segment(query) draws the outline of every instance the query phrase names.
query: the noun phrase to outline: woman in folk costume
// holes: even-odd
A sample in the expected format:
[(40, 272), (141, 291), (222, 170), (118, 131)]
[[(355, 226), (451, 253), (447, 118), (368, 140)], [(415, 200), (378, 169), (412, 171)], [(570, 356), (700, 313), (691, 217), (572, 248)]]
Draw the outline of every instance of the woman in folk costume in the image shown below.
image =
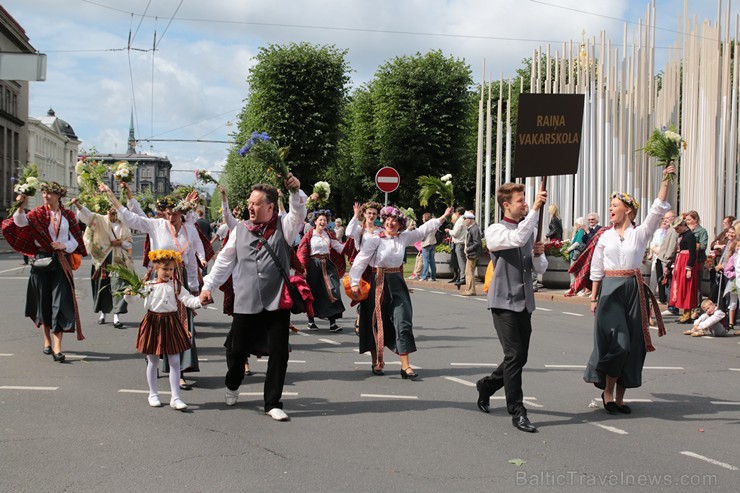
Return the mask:
[(584, 380), (603, 390), (601, 396), (604, 407), (609, 413), (620, 412), (628, 415), (632, 410), (623, 402), (626, 389), (640, 387), (642, 383), (642, 373), (646, 352), (653, 351), (648, 320), (650, 309), (649, 302), (652, 301), (659, 328), (659, 336), (665, 335), (665, 331), (655, 297), (643, 280), (641, 269), (644, 254), (654, 232), (660, 225), (663, 215), (671, 209), (667, 201), (669, 177), (674, 171), (673, 165), (664, 168), (661, 188), (641, 226), (633, 226), (639, 206), (635, 199), (625, 193), (613, 193), (609, 210), (612, 227), (601, 235), (594, 249), (590, 275), (592, 280), (591, 309), (595, 314), (594, 347), (584, 375)]
[(127, 303), (122, 296), (114, 297), (112, 293), (121, 291), (124, 287), (117, 275), (108, 273), (107, 268), (111, 264), (125, 267), (133, 271), (132, 247), (133, 243), (131, 230), (124, 224), (119, 221), (116, 210), (111, 206), (105, 215), (92, 212), (75, 198), (70, 204), (77, 207), (79, 220), (88, 225), (83, 237), (86, 249), (92, 257), (91, 278), (93, 302), (93, 311), (100, 314), (98, 324), (104, 324), (106, 314), (113, 313), (113, 326), (119, 329), (124, 327), (120, 320), (118, 315), (127, 313)]
[[(353, 263), (363, 244), (366, 239), (384, 230), (374, 224), (382, 207), (379, 202), (370, 201), (363, 204), (356, 202), (353, 207), (354, 211), (354, 215), (346, 227), (345, 234), (347, 238), (344, 252), (351, 264)], [(373, 276), (372, 267), (368, 266), (363, 273), (362, 278), (367, 282), (371, 282)], [(355, 332), (359, 337), (360, 314), (362, 310), (361, 306), (358, 306), (358, 312), (355, 324)], [(358, 302), (352, 301), (350, 306), (354, 306)]]
[(699, 282), (697, 265), (699, 264), (696, 237), (683, 218), (677, 217), (671, 225), (679, 236), (677, 253), (673, 268), (670, 298), (670, 305), (684, 311), (676, 322), (688, 324), (692, 322), (691, 311), (698, 306), (697, 294)]
[[(314, 215), (315, 228), (308, 231), (304, 236), (299, 244), (297, 254), (306, 274), (306, 278), (314, 299), (313, 306), (315, 317), (329, 320), (331, 332), (339, 332), (343, 329), (337, 325), (336, 320), (341, 317), (345, 308), (341, 299), (340, 279), (344, 274), (346, 269), (345, 258), (342, 253), (345, 246), (337, 240), (333, 232), (327, 228), (328, 218), (327, 211), (319, 210)], [(313, 317), (309, 317), (308, 330), (318, 330)]]
[(63, 332), (77, 332), (77, 340), (84, 340), (74, 288), (74, 274), (68, 258), (69, 254), (86, 255), (82, 234), (73, 212), (63, 207), (60, 200), (67, 194), (66, 188), (55, 182), (41, 184), (41, 190), (44, 204), (26, 212), (27, 197), (21, 193), (16, 199), (20, 204), (13, 217), (2, 221), (2, 232), (11, 247), (17, 251), (36, 260), (51, 258), (51, 263), (46, 267), (32, 266), (28, 284), (25, 313), (38, 326), (42, 327), (44, 340), (43, 354), (52, 355), (55, 361), (62, 362), (66, 359), (62, 351)]
[(442, 217), (431, 219), (414, 231), (406, 231), (407, 218), (397, 207), (388, 206), (381, 209), (380, 215), (386, 230), (366, 239), (350, 270), (351, 288), (354, 294), (359, 294), (360, 290), (359, 286), (362, 275), (368, 266), (373, 267), (375, 272), (371, 284), (371, 289), (366, 302), (361, 305), (360, 324), (360, 353), (370, 352), (372, 357), (372, 373), (381, 376), (384, 365), (383, 352), (384, 346), (399, 354), (401, 363), (401, 375), (403, 379), (414, 379), (418, 376), (410, 366), (409, 354), (416, 351), (416, 347), (412, 327), (412, 304), (403, 274), (403, 267), (406, 247), (422, 239), (431, 231), (437, 230), (454, 208), (448, 208)]
[[(169, 196), (160, 199), (156, 207), (165, 211), (166, 218), (151, 218), (143, 217), (122, 206), (118, 199), (108, 186), (102, 184), (99, 189), (108, 194), (108, 198), (116, 209), (120, 220), (130, 228), (147, 233), (150, 237), (152, 250), (174, 250), (181, 254), (183, 262), (176, 269), (177, 280), (192, 293), (198, 292), (200, 288), (198, 277), (202, 265), (197, 262), (196, 251), (201, 258), (206, 258), (196, 225), (184, 222), (184, 215), (191, 209), (193, 204), (185, 199), (177, 203), (174, 198)], [(191, 335), (191, 348), (181, 355), (181, 370), (180, 387), (188, 391), (191, 387), (183, 378), (182, 373), (189, 372), (199, 372), (199, 367), (195, 339), (196, 335), (193, 320), (193, 311), (189, 309), (183, 309), (180, 315), (184, 325)], [(165, 357), (164, 371), (169, 372), (169, 365)]]

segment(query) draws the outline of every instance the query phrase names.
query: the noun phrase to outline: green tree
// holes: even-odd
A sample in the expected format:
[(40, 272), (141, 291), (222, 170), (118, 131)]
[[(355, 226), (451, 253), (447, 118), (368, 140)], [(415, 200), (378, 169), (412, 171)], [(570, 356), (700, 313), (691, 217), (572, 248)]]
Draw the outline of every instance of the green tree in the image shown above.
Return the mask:
[(244, 159), (237, 152), (254, 131), (265, 132), (281, 146), (290, 146), (289, 161), (295, 174), (302, 182), (302, 188), (309, 193), (314, 182), (323, 177), (325, 168), (336, 166), (341, 117), (346, 104), (349, 66), (345, 60), (346, 50), (340, 50), (332, 46), (320, 46), (301, 43), (262, 47), (256, 57), (257, 63), (252, 67), (248, 78), (249, 92), (245, 106), (240, 114), (235, 135), (236, 146), (231, 150), (224, 170), (230, 198), (235, 204), (249, 196), (249, 187), (256, 182), (269, 180), (267, 173), (247, 155)]

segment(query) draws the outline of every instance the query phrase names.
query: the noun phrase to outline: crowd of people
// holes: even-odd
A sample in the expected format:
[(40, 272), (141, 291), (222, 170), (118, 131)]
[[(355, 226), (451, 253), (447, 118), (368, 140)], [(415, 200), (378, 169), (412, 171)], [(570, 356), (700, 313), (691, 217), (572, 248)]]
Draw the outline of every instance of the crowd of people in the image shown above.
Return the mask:
[[(453, 227), (445, 229), (451, 241), (453, 280), (464, 295), (476, 295), (476, 265), (487, 250), (494, 268), (487, 299), (504, 359), (491, 374), (477, 381), (477, 408), (488, 413), (492, 394), (503, 388), (514, 428), (535, 433), (523, 402), (522, 371), (527, 361), (532, 329), (531, 316), (535, 308), (533, 277), (546, 271), (545, 243), (538, 241), (537, 218), (548, 196), (541, 190), (529, 208), (522, 185), (508, 183), (496, 190), (503, 218), (481, 232), (473, 212), (450, 207), (438, 217), (425, 214), (419, 226), (401, 209), (372, 202), (354, 204), (354, 215), (346, 226), (326, 210), (306, 212), (307, 199), (296, 176), (286, 179), (288, 210), (283, 209), (281, 193), (273, 185), (254, 184), (248, 199), (232, 209), (221, 184), (223, 222), (214, 233), (202, 214), (196, 214), (197, 193), (159, 198), (156, 217), (147, 217), (127, 186), (122, 186), (128, 198), (125, 207), (105, 184), (99, 187), (111, 206), (95, 213), (75, 199), (76, 215), (60, 203), (67, 190), (52, 181), (42, 187), (43, 205), (27, 211), (23, 194), (18, 197), (21, 204), (13, 216), (3, 222), (3, 232), (13, 248), (32, 259), (25, 314), (43, 331), (43, 352), (63, 363), (62, 334), (76, 331), (78, 339), (84, 339), (74, 292), (74, 269), (88, 252), (92, 259), (93, 308), (101, 325), (112, 312), (114, 326), (120, 328), (128, 305), (142, 297), (147, 312), (139, 327), (135, 348), (147, 358), (148, 404), (161, 407), (157, 381), (160, 359), (169, 377), (173, 409), (188, 409), (179, 391), (191, 388), (184, 374), (199, 371), (193, 311), (212, 302), (215, 288), (224, 291), (224, 313), (233, 318), (226, 339), (225, 405), (236, 406), (250, 356), (268, 356), (264, 393), (264, 412), (277, 421), (289, 420), (281, 401), (288, 364), (291, 313), (307, 313), (306, 330), (319, 330), (316, 319), (328, 320), (330, 332), (341, 332), (339, 320), (347, 309), (342, 299), (343, 286), (357, 312), (355, 325), (360, 353), (370, 353), (372, 375), (384, 375), (386, 347), (400, 358), (402, 380), (419, 378), (409, 359), (417, 349), (413, 328), (413, 304), (403, 271), (408, 247), (417, 246), (421, 268), (411, 278), (436, 279), (434, 251), (449, 216)], [(603, 405), (608, 412), (631, 413), (624, 401), (625, 390), (642, 385), (641, 371), (647, 352), (654, 350), (648, 328), (651, 311), (658, 318), (659, 336), (665, 332), (655, 296), (670, 305), (666, 314), (681, 314), (679, 321), (695, 323), (686, 335), (732, 336), (737, 300), (735, 274), (738, 225), (728, 216), (725, 229), (711, 245), (711, 266), (717, 286), (709, 300), (702, 301), (698, 286), (708, 239), (695, 210), (677, 218), (666, 201), (672, 167), (668, 166), (658, 195), (642, 225), (634, 225), (640, 205), (627, 193), (614, 193), (610, 205), (610, 227), (602, 227), (595, 212), (576, 220), (569, 252), (574, 277), (570, 292), (589, 295), (595, 316), (594, 345), (583, 379), (601, 388)], [(120, 269), (133, 269), (132, 229), (147, 234), (143, 263), (150, 268), (140, 284), (125, 281)], [(563, 231), (558, 209), (551, 204), (547, 241), (562, 239)], [(652, 289), (644, 282), (640, 269), (647, 248), (656, 274)], [(87, 224), (84, 239), (77, 221)], [(211, 246), (219, 239), (221, 244), (217, 255)], [(702, 314), (694, 312), (701, 302)]]

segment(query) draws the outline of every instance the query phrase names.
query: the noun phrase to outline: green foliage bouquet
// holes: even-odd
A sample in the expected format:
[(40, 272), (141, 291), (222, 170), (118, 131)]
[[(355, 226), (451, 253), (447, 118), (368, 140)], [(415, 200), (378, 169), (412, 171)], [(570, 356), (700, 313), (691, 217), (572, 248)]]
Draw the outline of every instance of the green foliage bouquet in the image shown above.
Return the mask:
[(82, 190), (88, 191), (92, 194), (98, 193), (98, 185), (103, 181), (103, 177), (108, 170), (102, 161), (97, 161), (92, 157), (84, 157), (75, 165), (75, 171), (77, 175), (78, 184)]
[(129, 269), (125, 265), (117, 264), (111, 264), (106, 267), (106, 270), (110, 273), (117, 276), (123, 286), (121, 290), (111, 293), (117, 297), (121, 297), (125, 294), (127, 294), (144, 298), (150, 293), (150, 289), (147, 287), (146, 282), (139, 277), (134, 270)]
[[(681, 148), (686, 149), (687, 145), (686, 141), (676, 132), (676, 128), (672, 124), (668, 127), (664, 126), (659, 129), (655, 129), (646, 142), (644, 147), (640, 149), (647, 155), (657, 159), (657, 166), (664, 167), (677, 160), (680, 154)], [(676, 174), (671, 174), (668, 180), (673, 180)]]
[(309, 204), (307, 204), (308, 210), (312, 210), (318, 207), (325, 207), (329, 198), (331, 192), (331, 188), (329, 183), (324, 181), (320, 181), (315, 183), (313, 188), (312, 195), (315, 194), (317, 195), (317, 200), (313, 201), (309, 199)]
[(284, 183), (291, 171), (287, 159), (290, 151), (290, 147), (280, 147), (264, 132), (260, 133), (255, 131), (251, 134), (250, 138), (238, 152), (240, 156), (244, 158), (248, 155), (264, 166), (269, 175), (274, 177), (274, 185), (281, 189), (285, 189)]
[(420, 205), (426, 207), (432, 197), (437, 194), (449, 208), (454, 204), (454, 188), (452, 182), (452, 175), (448, 174), (439, 178), (426, 175), (418, 177), (418, 183), (420, 187), (419, 196)]

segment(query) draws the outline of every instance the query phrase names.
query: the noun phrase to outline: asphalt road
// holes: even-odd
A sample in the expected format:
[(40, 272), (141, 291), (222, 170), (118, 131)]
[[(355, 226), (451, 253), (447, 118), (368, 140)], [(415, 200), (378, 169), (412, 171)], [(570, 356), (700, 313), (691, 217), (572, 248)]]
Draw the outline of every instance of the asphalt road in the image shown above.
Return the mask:
[[(524, 372), (524, 390), (530, 418), (540, 429), (535, 435), (513, 429), (501, 395), (494, 396), (492, 414), (483, 414), (475, 407), (475, 382), (503, 358), (483, 296), (465, 298), (430, 285), (413, 293), (415, 331), (419, 350), (411, 359), (421, 378), (414, 382), (400, 379), (398, 357), (387, 353), (386, 376), (371, 376), (369, 355), (358, 355), (351, 309), (345, 313), (343, 333), (330, 333), (326, 321), (318, 323), (323, 330), (291, 336), (292, 350), (283, 402), (291, 422), (276, 423), (261, 412), (265, 360), (251, 361), (255, 375), (245, 378), (239, 403), (233, 409), (224, 406), (224, 340), (231, 320), (220, 312), (220, 297), (212, 309), (200, 310), (196, 320), (201, 371), (192, 375), (194, 389), (182, 394), (189, 411), (148, 407), (144, 360), (134, 349), (136, 330), (143, 313), (141, 304), (132, 306), (123, 331), (95, 323), (89, 281), (89, 258), (77, 273), (77, 291), (87, 340), (79, 342), (68, 334), (63, 341), (69, 362), (60, 365), (41, 353), (43, 339), (23, 313), (28, 272), (16, 254), (0, 254), (0, 292), (4, 316), (0, 324), (0, 491), (25, 492), (100, 491), (405, 491), (594, 491), (636, 489), (643, 491), (692, 491), (708, 486), (714, 491), (737, 491), (740, 463), (740, 385), (740, 339), (690, 338), (680, 334), (684, 327), (671, 322), (667, 337), (653, 339), (658, 350), (647, 357), (643, 386), (628, 393), (634, 414), (613, 416), (591, 403), (601, 392), (582, 380), (583, 368), (591, 352), (593, 319), (585, 304), (538, 301), (529, 360)], [(166, 402), (167, 379), (161, 378), (158, 384)], [(305, 320), (299, 317), (293, 323), (305, 328)]]

